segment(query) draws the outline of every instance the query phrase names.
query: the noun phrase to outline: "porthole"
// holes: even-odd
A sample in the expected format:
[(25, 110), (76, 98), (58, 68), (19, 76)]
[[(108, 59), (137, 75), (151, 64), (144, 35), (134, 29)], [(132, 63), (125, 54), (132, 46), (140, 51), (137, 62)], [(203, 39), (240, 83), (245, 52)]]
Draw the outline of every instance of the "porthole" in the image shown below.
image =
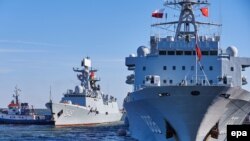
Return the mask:
[(193, 91), (192, 90), (191, 95), (196, 96), (200, 95), (200, 92), (198, 91)]

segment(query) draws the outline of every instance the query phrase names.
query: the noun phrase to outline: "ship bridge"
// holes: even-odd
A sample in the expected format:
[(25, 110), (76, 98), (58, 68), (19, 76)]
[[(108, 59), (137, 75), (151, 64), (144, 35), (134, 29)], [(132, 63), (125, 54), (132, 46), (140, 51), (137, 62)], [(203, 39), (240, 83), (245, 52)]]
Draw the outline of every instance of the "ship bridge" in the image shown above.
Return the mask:
[[(165, 38), (156, 38), (155, 36), (151, 36), (151, 42), (157, 42), (157, 45), (155, 50), (159, 52), (157, 53), (160, 55), (196, 55), (195, 48), (196, 42), (195, 38), (193, 38), (188, 42), (183, 38), (180, 39), (176, 41), (175, 40), (173, 36), (168, 36)], [(205, 36), (200, 36), (198, 46), (200, 47), (202, 55), (207, 56), (207, 55), (216, 56), (218, 55), (219, 45), (220, 36), (209, 37)]]
[[(129, 84), (133, 84), (135, 90), (145, 87), (150, 86), (162, 86), (181, 85), (185, 86), (190, 85), (217, 85), (240, 86), (248, 84), (246, 78), (242, 75), (242, 71), (246, 68), (250, 66), (250, 58), (238, 57), (238, 51), (236, 47), (232, 46), (228, 47), (226, 50), (219, 47), (220, 36), (206, 37), (208, 36), (199, 36), (199, 40), (198, 45), (201, 51), (202, 59), (197, 63), (197, 54), (195, 49), (196, 41), (193, 37), (188, 43), (184, 38), (180, 38), (176, 42), (174, 36), (168, 36), (164, 38), (158, 38), (154, 36), (150, 36), (150, 48), (144, 46), (140, 46), (137, 51), (137, 56), (132, 54), (126, 58), (126, 66), (129, 68), (127, 69), (135, 72), (128, 76), (126, 82)], [(150, 79), (149, 78), (156, 80), (158, 84)]]

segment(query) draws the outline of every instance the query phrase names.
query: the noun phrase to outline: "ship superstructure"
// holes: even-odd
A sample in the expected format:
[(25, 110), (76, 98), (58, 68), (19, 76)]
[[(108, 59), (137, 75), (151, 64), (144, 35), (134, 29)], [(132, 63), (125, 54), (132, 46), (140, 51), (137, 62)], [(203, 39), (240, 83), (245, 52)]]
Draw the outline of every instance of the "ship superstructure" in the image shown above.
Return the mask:
[[(167, 140), (178, 141), (224, 140), (226, 137), (226, 124), (242, 124), (247, 115), (250, 111), (250, 93), (241, 87), (247, 84), (246, 77), (241, 74), (246, 68), (250, 66), (250, 58), (243, 57), (239, 57), (237, 47), (231, 46), (226, 49), (221, 48), (220, 43), (220, 36), (215, 34), (209, 36), (199, 34), (201, 25), (208, 26), (222, 26), (218, 24), (196, 21), (194, 9), (203, 8), (210, 4), (204, 0), (177, 0), (173, 1), (167, 1), (163, 4), (167, 8), (172, 6), (179, 8), (180, 12), (179, 19), (176, 21), (156, 23), (151, 27), (160, 27), (160, 29), (166, 29), (165, 27), (173, 26), (175, 30), (175, 35), (168, 34), (163, 36), (156, 35), (150, 36), (150, 48), (141, 45), (137, 50), (137, 55), (132, 54), (126, 58), (126, 65), (133, 73), (127, 77), (126, 83), (133, 85), (133, 92), (129, 93), (125, 99), (124, 104), (129, 121), (131, 135), (137, 139), (145, 141), (157, 140), (162, 141)], [(207, 13), (202, 13), (206, 16)]]
[(51, 109), (54, 120), (56, 125), (86, 125), (106, 123), (112, 122), (116, 122), (121, 120), (122, 113), (120, 112), (116, 98), (103, 93), (100, 90), (100, 86), (95, 83), (101, 80), (94, 75), (98, 70), (91, 68), (91, 61), (89, 57), (85, 57), (81, 63), (82, 69), (77, 68), (73, 68), (73, 71), (78, 73), (77, 77), (81, 82), (81, 84), (75, 87), (75, 90), (68, 89), (64, 95), (59, 103), (55, 103), (51, 101), (47, 104), (47, 108)]

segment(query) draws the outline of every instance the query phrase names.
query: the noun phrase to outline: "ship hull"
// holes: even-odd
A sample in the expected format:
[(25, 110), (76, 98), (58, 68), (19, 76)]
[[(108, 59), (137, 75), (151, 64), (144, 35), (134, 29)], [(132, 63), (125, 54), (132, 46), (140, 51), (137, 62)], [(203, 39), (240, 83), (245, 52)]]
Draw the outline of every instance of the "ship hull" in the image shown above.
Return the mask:
[(56, 126), (66, 126), (85, 125), (93, 125), (106, 123), (117, 122), (121, 121), (122, 113), (101, 113), (94, 111), (92, 111), (87, 108), (83, 106), (75, 105), (71, 104), (59, 103), (50, 103), (51, 105), (52, 113), (54, 121)]
[(40, 116), (44, 118), (42, 119), (35, 118), (31, 115), (14, 115), (0, 114), (0, 124), (16, 124), (31, 125), (31, 124), (34, 125), (53, 125), (54, 123), (55, 122), (51, 120), (51, 116)]
[[(235, 90), (233, 88), (222, 86), (182, 86), (184, 87), (176, 86), (164, 86), (160, 87), (149, 87), (132, 93), (125, 99), (124, 106), (126, 110), (129, 121), (129, 129), (133, 137), (139, 140), (148, 141), (172, 141), (176, 140), (181, 141), (198, 141), (203, 140), (209, 136), (208, 132), (212, 129), (221, 118), (225, 112), (230, 113), (226, 110), (231, 100), (226, 96), (234, 97)], [(220, 124), (220, 131), (224, 131), (226, 127)], [(242, 104), (250, 104), (244, 100), (250, 99), (245, 97)], [(242, 90), (240, 93), (246, 95), (248, 92)], [(195, 93), (191, 94), (194, 91), (199, 91), (199, 94)], [(246, 113), (241, 118), (243, 118), (248, 114)], [(237, 122), (241, 122), (240, 118)], [(168, 134), (170, 131), (172, 134)], [(227, 118), (223, 119), (226, 121)]]

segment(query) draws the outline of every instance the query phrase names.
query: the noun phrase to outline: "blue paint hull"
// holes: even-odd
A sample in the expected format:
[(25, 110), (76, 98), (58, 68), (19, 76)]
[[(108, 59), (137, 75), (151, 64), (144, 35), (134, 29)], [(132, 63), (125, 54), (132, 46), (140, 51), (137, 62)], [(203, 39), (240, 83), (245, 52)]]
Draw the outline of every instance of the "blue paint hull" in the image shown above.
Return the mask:
[(54, 125), (54, 121), (50, 118), (39, 120), (38, 119), (34, 120), (26, 120), (10, 119), (6, 119), (0, 118), (0, 124), (16, 124), (31, 125)]

